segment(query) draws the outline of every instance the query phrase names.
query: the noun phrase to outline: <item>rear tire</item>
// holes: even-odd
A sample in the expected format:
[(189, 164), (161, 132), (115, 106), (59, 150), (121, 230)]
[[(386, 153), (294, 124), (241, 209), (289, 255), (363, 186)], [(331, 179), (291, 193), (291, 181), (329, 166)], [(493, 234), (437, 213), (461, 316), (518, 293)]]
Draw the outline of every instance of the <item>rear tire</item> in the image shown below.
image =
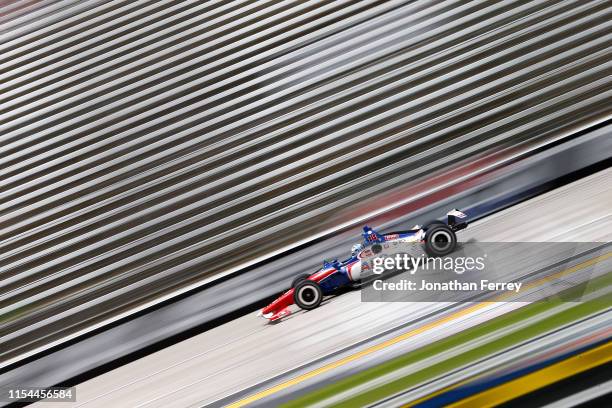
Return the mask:
[(437, 224), (428, 225), (425, 237), (425, 251), (429, 256), (438, 257), (447, 255), (454, 251), (457, 241), (455, 232), (450, 227), (445, 224)]
[(321, 303), (323, 299), (323, 292), (321, 288), (318, 283), (308, 280), (303, 280), (296, 285), (293, 296), (295, 304), (302, 309), (307, 310), (311, 310), (317, 308)]
[(310, 275), (305, 273), (303, 274), (301, 274), (294, 278), (291, 284), (291, 288), (295, 288), (300, 282), (306, 280)]
[(426, 226), (423, 228), (426, 230), (433, 228), (436, 225), (448, 225), (444, 222), (439, 220), (432, 220), (422, 225)]

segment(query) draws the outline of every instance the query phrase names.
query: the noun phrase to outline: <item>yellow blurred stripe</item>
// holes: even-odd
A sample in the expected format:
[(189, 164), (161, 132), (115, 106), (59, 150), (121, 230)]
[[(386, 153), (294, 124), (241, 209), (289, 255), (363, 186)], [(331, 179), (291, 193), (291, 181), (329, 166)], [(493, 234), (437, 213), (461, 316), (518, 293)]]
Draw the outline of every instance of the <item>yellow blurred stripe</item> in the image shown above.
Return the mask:
[(431, 329), (485, 307), (493, 302), (483, 302), (461, 310), (412, 330), (401, 335), (365, 349), (357, 353), (353, 354), (292, 379), (229, 405), (227, 406), (233, 408), (241, 407), (273, 394), (289, 387), (336, 368), (390, 346), (411, 337)]
[[(468, 307), (409, 331), (403, 334), (333, 362), (262, 391), (228, 405), (227, 408), (239, 408), (269, 396), (314, 377), (386, 348), (416, 335), (437, 327), (443, 324), (457, 319), (497, 302), (503, 301), (514, 294), (510, 292), (496, 296), (493, 301), (481, 302)], [(536, 287), (550, 280), (559, 278), (603, 261), (612, 256), (612, 251), (578, 264), (574, 266), (537, 280), (524, 285), (523, 288), (529, 288)], [(443, 391), (440, 391), (425, 397), (430, 398)]]
[(612, 361), (612, 341), (605, 344), (572, 357), (535, 372), (469, 397), (448, 406), (450, 407), (493, 407), (569, 377), (606, 363)]
[[(612, 257), (612, 252), (608, 252), (606, 253), (591, 259), (580, 263), (574, 266), (558, 272), (549, 276), (544, 277), (523, 285), (523, 290), (530, 288), (536, 287), (553, 279), (557, 279), (587, 267), (592, 266), (609, 258)], [(459, 387), (473, 380), (478, 377), (472, 377), (440, 389), (402, 406), (402, 408), (405, 408), (413, 406), (442, 394), (451, 390)], [(511, 293), (505, 293), (496, 297), (496, 301), (502, 300), (511, 296)]]

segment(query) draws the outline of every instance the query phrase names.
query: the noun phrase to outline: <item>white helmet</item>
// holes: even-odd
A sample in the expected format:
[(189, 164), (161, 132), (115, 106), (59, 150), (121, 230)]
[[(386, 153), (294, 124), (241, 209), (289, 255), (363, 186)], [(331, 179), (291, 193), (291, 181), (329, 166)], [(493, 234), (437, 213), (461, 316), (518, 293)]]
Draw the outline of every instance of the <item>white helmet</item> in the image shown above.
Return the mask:
[(361, 244), (358, 243), (353, 245), (351, 250), (351, 254), (353, 257), (357, 255), (362, 249), (363, 248)]

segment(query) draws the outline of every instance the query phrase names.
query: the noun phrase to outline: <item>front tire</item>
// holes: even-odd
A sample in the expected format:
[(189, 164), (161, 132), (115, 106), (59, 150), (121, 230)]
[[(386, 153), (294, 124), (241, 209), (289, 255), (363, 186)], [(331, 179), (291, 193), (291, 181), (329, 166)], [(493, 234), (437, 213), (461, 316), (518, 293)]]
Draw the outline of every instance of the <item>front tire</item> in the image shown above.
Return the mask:
[(434, 224), (432, 225), (428, 225), (425, 237), (425, 252), (430, 256), (435, 257), (439, 257), (447, 255), (454, 251), (457, 243), (456, 234), (450, 227), (445, 224)]
[(303, 280), (297, 284), (294, 290), (294, 301), (296, 305), (305, 310), (310, 310), (314, 309), (320, 305), (323, 299), (323, 292), (319, 284), (315, 282), (308, 280)]
[(303, 273), (305, 274), (301, 274), (294, 278), (291, 284), (291, 288), (295, 288), (300, 282), (305, 280), (309, 278), (310, 276), (309, 274)]

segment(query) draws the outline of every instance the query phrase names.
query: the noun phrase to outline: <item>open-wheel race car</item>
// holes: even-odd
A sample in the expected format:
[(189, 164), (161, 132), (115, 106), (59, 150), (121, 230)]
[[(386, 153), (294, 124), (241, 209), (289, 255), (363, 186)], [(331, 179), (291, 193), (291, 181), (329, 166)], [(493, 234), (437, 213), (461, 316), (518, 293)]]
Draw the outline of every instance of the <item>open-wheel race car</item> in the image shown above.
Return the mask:
[(425, 253), (431, 257), (439, 257), (447, 255), (454, 251), (457, 243), (456, 232), (467, 227), (466, 214), (456, 209), (447, 212), (447, 222), (436, 220), (430, 222), (423, 226), (416, 225), (409, 230), (385, 233), (380, 233), (367, 226), (363, 228), (363, 242), (353, 245), (350, 257), (342, 261), (336, 260), (323, 262), (323, 267), (313, 274), (302, 274), (293, 279), (290, 289), (286, 291), (270, 304), (261, 310), (258, 314), (272, 322), (276, 321), (291, 314), (289, 307), (293, 304), (304, 310), (310, 310), (318, 307), (326, 296), (337, 294), (342, 290), (360, 287), (362, 280), (362, 267), (363, 259), (377, 254), (382, 251), (382, 246), (388, 243), (398, 242), (405, 243), (420, 243)]

